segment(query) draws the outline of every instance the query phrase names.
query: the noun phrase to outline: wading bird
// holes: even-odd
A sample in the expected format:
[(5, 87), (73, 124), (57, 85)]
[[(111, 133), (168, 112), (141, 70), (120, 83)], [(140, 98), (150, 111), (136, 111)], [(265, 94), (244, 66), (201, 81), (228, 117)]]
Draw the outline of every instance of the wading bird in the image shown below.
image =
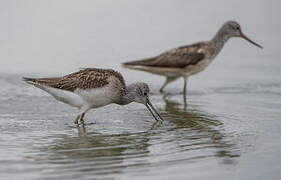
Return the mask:
[(184, 85), (183, 92), (185, 96), (186, 94), (187, 79), (191, 76), (204, 70), (215, 58), (219, 53), (225, 44), (230, 38), (235, 37), (239, 37), (244, 39), (248, 41), (261, 49), (263, 47), (256, 43), (255, 43), (242, 33), (241, 26), (236, 22), (232, 21), (228, 21), (221, 27), (214, 37), (209, 41), (201, 42), (176, 48), (163, 53), (155, 57), (150, 58), (142, 60), (134, 61), (123, 63), (123, 66), (126, 68), (143, 71), (158, 75), (165, 76), (166, 80), (160, 89), (161, 93), (166, 86), (166, 85), (176, 80), (182, 76), (184, 80)]
[(23, 80), (28, 83), (33, 85), (45, 91), (53, 96), (57, 100), (78, 108), (80, 111), (74, 122), (76, 125), (80, 121), (82, 124), (84, 121), (84, 115), (88, 110), (93, 108), (97, 108), (113, 103), (121, 105), (125, 105), (134, 102), (144, 104), (153, 116), (157, 122), (159, 117), (159, 119), (163, 120), (159, 113), (156, 110), (151, 103), (149, 99), (149, 86), (145, 83), (139, 82), (126, 86), (123, 76), (120, 73), (110, 69), (105, 69), (87, 68), (76, 72), (62, 77), (46, 78), (41, 78), (37, 79), (24, 77)]

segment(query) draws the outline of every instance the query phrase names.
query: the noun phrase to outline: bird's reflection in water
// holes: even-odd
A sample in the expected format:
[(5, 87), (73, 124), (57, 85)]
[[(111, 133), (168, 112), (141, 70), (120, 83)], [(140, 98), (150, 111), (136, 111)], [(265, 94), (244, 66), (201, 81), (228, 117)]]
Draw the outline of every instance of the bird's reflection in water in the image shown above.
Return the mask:
[(182, 104), (174, 100), (170, 100), (168, 95), (162, 96), (165, 103), (165, 110), (170, 121), (174, 123), (176, 126), (176, 128), (180, 128), (181, 126), (188, 127), (192, 127), (197, 128), (198, 126), (203, 128), (205, 127), (222, 125), (221, 121), (216, 120), (216, 116), (202, 112), (196, 107), (193, 106), (195, 105), (188, 104), (185, 100)]
[[(44, 147), (40, 148), (40, 155), (31, 158), (34, 160), (47, 163), (51, 166), (48, 166), (49, 170), (47, 174), (50, 175), (49, 171), (53, 174), (61, 174), (71, 172), (67, 175), (79, 174), (85, 172), (88, 174), (97, 175), (120, 174), (128, 167), (146, 166), (150, 163), (141, 158), (147, 156), (148, 152), (148, 142), (149, 140), (146, 133), (142, 132), (137, 133), (101, 134), (96, 133), (89, 130), (91, 126), (81, 124), (74, 128), (73, 129), (77, 128), (77, 134), (59, 135), (55, 135), (55, 137), (51, 137), (53, 142)], [(126, 164), (123, 160), (127, 160)], [(59, 164), (60, 168), (56, 168)]]
[(232, 135), (224, 131), (223, 127), (223, 123), (220, 122), (216, 116), (200, 111), (199, 108), (191, 104), (187, 104), (184, 100), (182, 104), (174, 100), (170, 100), (168, 95), (164, 95), (163, 99), (165, 103), (165, 111), (166, 113), (165, 118), (172, 124), (168, 131), (182, 131), (180, 139), (185, 139), (186, 144), (184, 143), (179, 146), (187, 150), (202, 149), (206, 148), (215, 150), (215, 154), (211, 156), (219, 157), (220, 162), (226, 164), (232, 164), (236, 162), (234, 157), (239, 157), (239, 151), (236, 146), (232, 139)]
[(80, 137), (86, 137), (87, 135), (87, 131), (84, 123), (80, 125), (77, 125), (78, 135)]

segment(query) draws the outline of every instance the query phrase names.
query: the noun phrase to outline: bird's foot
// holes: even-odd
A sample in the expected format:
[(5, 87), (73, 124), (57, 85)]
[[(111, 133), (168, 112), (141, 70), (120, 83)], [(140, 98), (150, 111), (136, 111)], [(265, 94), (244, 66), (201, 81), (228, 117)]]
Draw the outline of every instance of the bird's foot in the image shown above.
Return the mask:
[(80, 119), (80, 124), (84, 124), (84, 119)]
[(78, 121), (77, 117), (74, 121), (75, 122), (73, 123), (78, 125)]

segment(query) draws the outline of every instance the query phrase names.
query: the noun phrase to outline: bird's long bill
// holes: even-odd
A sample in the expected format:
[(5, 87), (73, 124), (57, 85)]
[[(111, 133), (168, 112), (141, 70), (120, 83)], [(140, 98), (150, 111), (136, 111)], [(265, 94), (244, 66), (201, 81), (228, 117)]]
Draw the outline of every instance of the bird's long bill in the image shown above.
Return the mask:
[(146, 106), (147, 108), (155, 119), (157, 121), (159, 121), (157, 117), (156, 118), (156, 114), (163, 122), (164, 120), (163, 119), (154, 107), (148, 99), (147, 102)]
[(254, 45), (262, 49), (263, 47), (250, 39), (245, 35), (242, 33), (241, 32), (241, 37), (249, 42)]

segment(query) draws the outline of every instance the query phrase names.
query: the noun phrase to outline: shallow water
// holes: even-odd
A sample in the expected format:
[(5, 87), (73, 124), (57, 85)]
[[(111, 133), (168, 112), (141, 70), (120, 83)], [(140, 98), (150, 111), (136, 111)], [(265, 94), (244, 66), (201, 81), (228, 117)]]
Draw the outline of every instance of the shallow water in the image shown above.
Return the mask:
[[(165, 119), (164, 123), (156, 123), (144, 106), (137, 104), (131, 104), (126, 106), (110, 105), (87, 113), (85, 126), (76, 127), (73, 123), (77, 110), (58, 102), (38, 89), (29, 86), (20, 81), (21, 75), (2, 75), (0, 81), (2, 87), (0, 109), (0, 172), (2, 178), (23, 179), (68, 179), (72, 178), (95, 179), (170, 179), (174, 178), (183, 179), (190, 177), (194, 179), (240, 179), (251, 179), (262, 178), (279, 179), (281, 165), (280, 161), (281, 149), (280, 137), (281, 131), (280, 111), (281, 105), (281, 80), (276, 75), (280, 72), (271, 70), (269, 75), (263, 77), (267, 80), (262, 82), (257, 76), (253, 76), (251, 82), (242, 81), (235, 80), (232, 86), (224, 82), (215, 83), (211, 81), (190, 89), (186, 104), (178, 89), (168, 88), (169, 93), (162, 95), (153, 89), (151, 100), (159, 110)], [(211, 79), (220, 79), (213, 74)], [(151, 88), (158, 89), (157, 84)], [(214, 84), (218, 84), (217, 88)]]

